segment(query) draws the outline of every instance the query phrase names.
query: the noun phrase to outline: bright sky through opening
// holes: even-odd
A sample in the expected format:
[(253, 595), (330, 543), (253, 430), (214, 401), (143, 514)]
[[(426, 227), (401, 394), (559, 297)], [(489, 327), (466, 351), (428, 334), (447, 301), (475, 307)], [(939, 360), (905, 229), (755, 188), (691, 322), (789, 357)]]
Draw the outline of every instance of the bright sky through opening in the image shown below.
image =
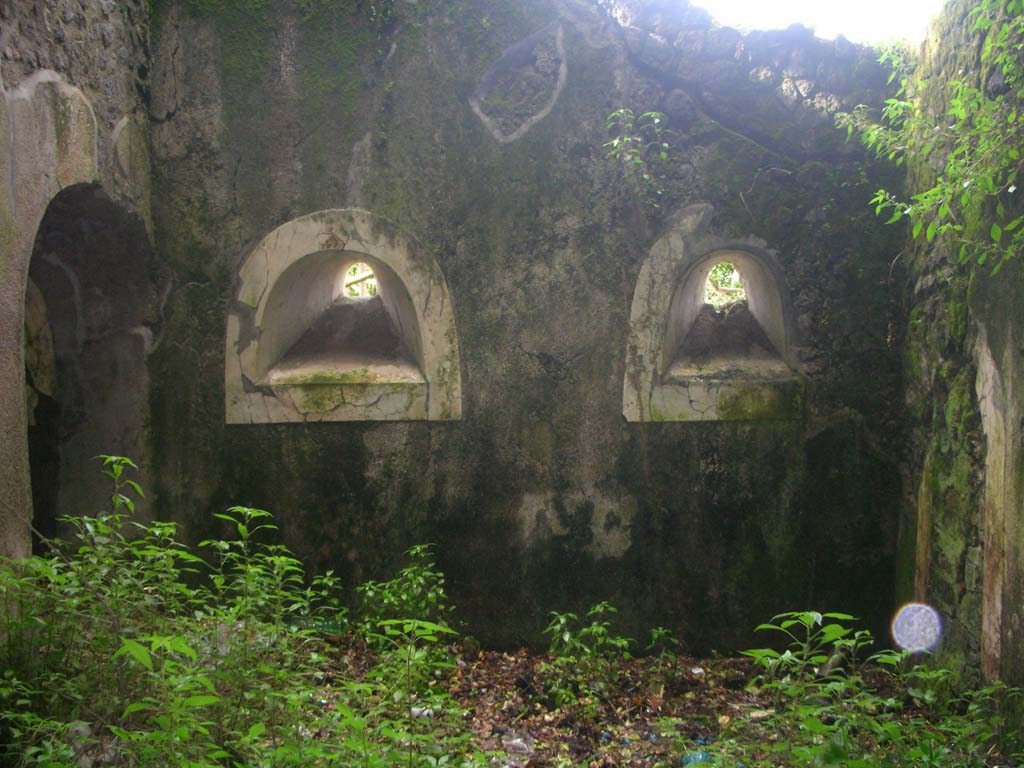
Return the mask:
[(848, 39), (859, 43), (876, 44), (903, 39), (917, 45), (924, 39), (930, 19), (938, 13), (944, 0), (858, 0), (854, 2), (847, 0), (695, 0), (693, 4), (706, 8), (721, 25), (735, 27), (744, 31), (754, 30), (784, 29), (794, 23), (800, 23), (815, 30), (817, 37), (832, 39), (841, 34)]

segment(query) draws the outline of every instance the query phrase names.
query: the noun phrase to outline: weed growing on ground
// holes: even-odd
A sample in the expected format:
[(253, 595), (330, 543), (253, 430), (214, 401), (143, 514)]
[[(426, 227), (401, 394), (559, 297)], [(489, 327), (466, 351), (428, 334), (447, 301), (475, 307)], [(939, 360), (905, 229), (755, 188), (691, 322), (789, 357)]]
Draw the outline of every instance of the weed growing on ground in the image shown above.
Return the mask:
[(550, 652), (552, 659), (542, 670), (546, 683), (546, 692), (553, 706), (579, 708), (592, 718), (596, 713), (596, 704), (617, 681), (618, 673), (617, 661), (630, 659), (630, 648), (636, 644), (632, 639), (613, 634), (611, 618), (618, 610), (605, 600), (588, 609), (585, 622), (581, 622), (576, 614), (552, 612), (544, 633), (550, 636)]
[[(783, 636), (788, 646), (783, 650), (764, 648), (745, 651), (763, 670), (752, 686), (755, 692), (768, 695), (775, 708), (763, 713), (778, 737), (773, 740), (770, 751), (797, 765), (887, 768), (927, 766), (934, 768), (984, 768), (988, 756), (1001, 748), (1008, 754), (1019, 749), (1020, 727), (1010, 728), (1005, 713), (1016, 710), (1024, 691), (996, 682), (976, 692), (955, 694), (949, 671), (913, 662), (910, 653), (886, 650), (865, 657), (874, 640), (869, 632), (848, 626), (856, 619), (848, 614), (804, 611), (780, 614), (757, 628)], [(755, 736), (747, 723), (737, 723), (731, 730), (732, 755), (762, 756), (764, 750), (753, 745)], [(890, 677), (888, 687), (869, 684), (866, 671)], [(750, 767), (775, 764), (770, 759), (750, 759)]]

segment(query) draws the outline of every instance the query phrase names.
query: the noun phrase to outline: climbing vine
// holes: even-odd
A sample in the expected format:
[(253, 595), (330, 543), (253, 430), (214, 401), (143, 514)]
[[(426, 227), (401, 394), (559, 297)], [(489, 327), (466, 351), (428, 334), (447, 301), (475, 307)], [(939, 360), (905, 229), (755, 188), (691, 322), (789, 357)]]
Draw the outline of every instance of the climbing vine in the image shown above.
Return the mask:
[(879, 189), (871, 201), (877, 215), (888, 214), (888, 224), (908, 220), (913, 239), (946, 243), (958, 253), (960, 262), (991, 266), (993, 273), (1024, 250), (1024, 206), (1021, 201), (1022, 148), (1024, 144), (1024, 0), (982, 0), (970, 11), (974, 32), (982, 35), (979, 82), (956, 79), (947, 84), (945, 113), (936, 113), (925, 101), (928, 84), (910, 78), (908, 60), (896, 49), (884, 52), (881, 61), (893, 67), (890, 82), (900, 82), (896, 95), (886, 101), (879, 120), (871, 109), (862, 105), (837, 117), (837, 124), (861, 135), (862, 142), (879, 157), (901, 165), (910, 160), (917, 167), (929, 168), (935, 177), (930, 187), (906, 200), (886, 189)]

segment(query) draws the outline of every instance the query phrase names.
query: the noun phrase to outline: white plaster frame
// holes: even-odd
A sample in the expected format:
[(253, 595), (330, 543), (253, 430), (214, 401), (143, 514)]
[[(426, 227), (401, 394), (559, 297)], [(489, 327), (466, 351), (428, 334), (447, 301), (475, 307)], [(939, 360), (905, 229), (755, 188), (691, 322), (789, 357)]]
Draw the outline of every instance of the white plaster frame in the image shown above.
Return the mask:
[[(446, 282), (438, 264), (418, 243), (400, 233), (393, 225), (361, 209), (334, 209), (312, 213), (282, 225), (266, 236), (245, 258), (240, 269), (236, 300), (228, 311), (225, 356), (225, 396), (227, 424), (241, 424), (323, 421), (411, 420), (452, 420), (461, 418), (461, 368), (454, 314)], [(340, 263), (362, 260), (385, 265), (387, 274), (402, 284), (390, 286), (392, 295), (404, 288), (402, 307), (388, 308), (395, 318), (412, 309), (404, 325), (406, 333), (414, 334), (410, 344), (424, 381), (379, 381), (369, 376), (362, 380), (352, 377), (273, 388), (263, 385), (268, 367), (274, 363), (259, 351), (262, 325), (275, 284), (288, 269), (308, 257), (321, 258), (335, 254)], [(315, 313), (307, 313), (296, 332), (301, 333), (316, 320)]]
[[(655, 243), (641, 268), (632, 301), (626, 356), (623, 397), (623, 414), (628, 422), (726, 420), (738, 417), (725, 404), (740, 398), (754, 405), (754, 410), (777, 413), (776, 418), (799, 418), (804, 384), (796, 369), (795, 328), (786, 298), (780, 287), (783, 283), (780, 268), (764, 242), (752, 237), (739, 240), (726, 240), (707, 231), (714, 210), (708, 203), (690, 206), (677, 214), (667, 233)], [(769, 378), (753, 375), (725, 381), (696, 377), (668, 379), (669, 368), (703, 301), (704, 282), (710, 269), (721, 261), (735, 262), (743, 275), (750, 310), (793, 374)]]
[[(543, 108), (538, 112), (527, 119), (515, 130), (507, 134), (502, 131), (497, 122), (483, 111), (482, 104), (489, 92), (476, 92), (469, 99), (470, 107), (494, 138), (501, 143), (510, 143), (521, 138), (534, 126), (550, 114), (557, 102), (567, 81), (568, 73), (567, 57), (564, 42), (564, 31), (561, 25), (557, 25), (555, 32), (556, 50), (560, 58), (559, 69), (555, 86), (551, 95)], [(539, 35), (546, 33), (545, 29), (528, 37), (524, 42), (535, 41)], [(510, 52), (506, 50), (495, 66), (499, 65)], [(513, 46), (511, 50), (518, 46)]]

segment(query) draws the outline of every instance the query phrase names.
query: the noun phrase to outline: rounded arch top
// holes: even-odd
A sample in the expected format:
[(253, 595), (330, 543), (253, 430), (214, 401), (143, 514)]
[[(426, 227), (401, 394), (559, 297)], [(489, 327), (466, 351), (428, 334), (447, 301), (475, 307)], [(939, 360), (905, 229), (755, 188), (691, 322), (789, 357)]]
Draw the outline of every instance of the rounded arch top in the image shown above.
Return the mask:
[(19, 234), (34, 238), (35, 231), (50, 200), (63, 189), (74, 185), (98, 182), (98, 137), (97, 122), (91, 103), (81, 90), (65, 81), (58, 73), (44, 69), (32, 74), (12, 90), (4, 92), (3, 111), (7, 113), (1, 129), (7, 133), (5, 160), (14, 179), (11, 206)]
[[(313, 213), (285, 223), (264, 237), (245, 257), (239, 270), (236, 299), (229, 313), (226, 344), (226, 407), (228, 423), (257, 423), (289, 421), (456, 419), (461, 417), (460, 363), (455, 321), (446, 281), (438, 264), (421, 245), (387, 221), (362, 209), (333, 209)], [(344, 295), (345, 274), (356, 261), (370, 264), (377, 278), (380, 293), (371, 301), (353, 301)]]

